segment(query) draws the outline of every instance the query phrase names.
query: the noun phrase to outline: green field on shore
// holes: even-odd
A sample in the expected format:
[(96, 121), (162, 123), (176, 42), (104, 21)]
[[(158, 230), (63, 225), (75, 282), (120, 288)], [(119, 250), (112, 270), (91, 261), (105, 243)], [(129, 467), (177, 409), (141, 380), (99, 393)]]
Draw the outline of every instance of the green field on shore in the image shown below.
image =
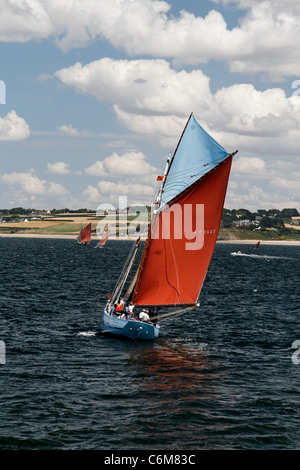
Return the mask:
[[(125, 212), (118, 214), (114, 213), (107, 213), (101, 217), (94, 211), (73, 211), (57, 213), (57, 211), (25, 214), (19, 213), (0, 215), (0, 234), (41, 235), (65, 235), (77, 237), (81, 228), (91, 223), (92, 237), (100, 236), (107, 230), (116, 229), (116, 237), (126, 238), (128, 234), (136, 230), (142, 238), (146, 237), (148, 222), (146, 213), (139, 213), (133, 214)], [(294, 209), (260, 211), (253, 213), (244, 209), (230, 211), (224, 208), (218, 240), (300, 240), (300, 230), (298, 212)]]

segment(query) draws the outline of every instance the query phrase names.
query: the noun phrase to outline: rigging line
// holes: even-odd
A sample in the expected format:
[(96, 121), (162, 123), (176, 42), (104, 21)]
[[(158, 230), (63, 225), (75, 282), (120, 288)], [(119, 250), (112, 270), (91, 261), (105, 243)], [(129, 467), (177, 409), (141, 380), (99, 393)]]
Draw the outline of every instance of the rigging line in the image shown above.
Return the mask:
[(136, 241), (129, 254), (125, 264), (113, 291), (111, 298), (111, 303), (114, 303), (115, 300), (123, 288), (124, 285), (126, 280), (129, 273), (128, 268), (130, 267), (131, 270), (131, 262), (133, 263), (137, 251), (140, 245), (136, 245)]
[[(182, 181), (183, 178), (188, 180), (191, 178), (198, 178), (202, 175), (204, 175), (213, 168), (216, 166), (214, 165), (207, 165), (204, 169), (202, 168), (199, 169), (199, 167), (193, 168), (189, 168), (188, 171), (182, 171), (182, 172), (175, 175), (172, 175), (172, 179), (168, 180), (168, 189), (172, 186), (179, 183), (183, 182), (185, 181)], [(187, 185), (188, 184), (190, 182), (186, 181)], [(166, 190), (165, 188), (164, 193)]]
[[(234, 154), (228, 154), (223, 160), (215, 159), (205, 164), (199, 164), (186, 169), (175, 172), (172, 174), (172, 178), (171, 182), (168, 182), (168, 189), (170, 189), (180, 181), (182, 177), (187, 177), (191, 172), (195, 172), (195, 174), (191, 176), (195, 177), (200, 178), (209, 172), (220, 164), (230, 156), (233, 156), (236, 152), (232, 153)], [(189, 183), (185, 181), (185, 184), (189, 185)], [(204, 168), (201, 167), (206, 167)]]
[(236, 151), (230, 154), (223, 160), (219, 163), (213, 167), (206, 173), (186, 187), (184, 190), (175, 195), (166, 202), (162, 201), (162, 204), (165, 204), (159, 209), (163, 210), (165, 205), (169, 205), (169, 206), (174, 203), (174, 201), (178, 200), (187, 190), (189, 188), (191, 188), (197, 184), (199, 184), (200, 181), (205, 178), (231, 158), (239, 151), (237, 149)]
[[(212, 166), (221, 162), (219, 158), (217, 158), (205, 163), (199, 163), (186, 169), (180, 170), (172, 173), (172, 178), (181, 176), (185, 173), (188, 173), (193, 170), (198, 169), (199, 169), (199, 172), (204, 169), (202, 167)], [(229, 155), (230, 154), (226, 155), (229, 156)], [(225, 156), (224, 159), (226, 158)]]
[(178, 315), (186, 313), (191, 310), (195, 308), (196, 307), (189, 307), (184, 309), (183, 309), (168, 313), (161, 315), (157, 315), (156, 317), (152, 317), (151, 319), (151, 323), (154, 320), (160, 320), (166, 318), (170, 317), (168, 316)]
[(170, 169), (172, 165), (178, 149), (180, 145), (182, 139), (187, 127), (190, 120), (193, 115), (193, 112), (192, 112), (189, 117), (187, 121), (183, 131), (178, 142), (172, 157), (170, 160), (167, 171), (165, 177), (165, 181), (163, 182), (162, 189), (163, 190), (165, 183), (170, 171)]
[[(181, 169), (177, 171), (173, 171), (172, 176), (173, 177), (177, 176), (178, 175), (182, 175), (183, 173), (187, 173), (193, 170), (197, 169), (202, 170), (204, 166), (205, 168), (210, 165), (214, 163), (215, 161), (211, 161), (209, 162), (204, 164), (199, 162), (196, 164), (192, 166), (186, 167), (188, 168)], [(217, 161), (219, 160), (215, 160)]]
[[(180, 174), (180, 173), (185, 171), (189, 171), (189, 169), (206, 167), (207, 166), (215, 163), (220, 161), (220, 158), (215, 158), (208, 161), (198, 161), (193, 163), (195, 164), (188, 167), (181, 169), (176, 170), (178, 171), (173, 171), (172, 175)], [(227, 157), (225, 156), (223, 157), (225, 158)], [(222, 161), (223, 158), (221, 160)]]
[(144, 269), (144, 265), (146, 261), (148, 254), (148, 250), (150, 246), (150, 242), (152, 235), (153, 227), (155, 223), (156, 225), (157, 219), (157, 214), (152, 215), (152, 219), (148, 225), (148, 234), (144, 247), (141, 261), (139, 265), (136, 283), (133, 289), (132, 297), (132, 301), (134, 302), (138, 292), (138, 290), (140, 283), (142, 274)]

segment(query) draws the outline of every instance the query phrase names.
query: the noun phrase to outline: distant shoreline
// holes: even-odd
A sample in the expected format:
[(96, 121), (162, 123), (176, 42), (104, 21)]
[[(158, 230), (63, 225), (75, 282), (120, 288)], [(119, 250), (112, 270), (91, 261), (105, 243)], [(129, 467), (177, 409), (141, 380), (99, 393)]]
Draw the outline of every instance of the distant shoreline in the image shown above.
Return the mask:
[(300, 240), (221, 240), (217, 240), (217, 243), (234, 244), (247, 244), (254, 245), (259, 241), (260, 241), (261, 245), (283, 245), (300, 246)]
[[(16, 234), (8, 233), (9, 234), (0, 233), (0, 238), (6, 237), (11, 238), (33, 238), (56, 239), (70, 239), (75, 241), (77, 235), (61, 235), (55, 234), (51, 235), (45, 234), (26, 234), (14, 233)], [(283, 245), (300, 246), (300, 240), (260, 240), (261, 244), (266, 245)], [(255, 245), (259, 240), (225, 240), (219, 239), (221, 240), (217, 240), (217, 243), (232, 244), (248, 244)], [(108, 240), (115, 241), (130, 241), (130, 239), (124, 238), (111, 238)], [(92, 241), (99, 241), (99, 237), (92, 237)]]

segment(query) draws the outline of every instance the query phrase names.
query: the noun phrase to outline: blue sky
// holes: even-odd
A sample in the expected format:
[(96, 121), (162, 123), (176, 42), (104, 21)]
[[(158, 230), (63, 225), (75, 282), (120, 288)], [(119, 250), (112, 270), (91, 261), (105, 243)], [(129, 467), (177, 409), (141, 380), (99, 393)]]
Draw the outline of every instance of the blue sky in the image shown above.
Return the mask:
[(191, 110), (204, 128), (229, 152), (239, 149), (232, 168), (225, 207), (250, 209), (296, 207), (300, 210), (299, 184), (300, 176), (299, 144), (300, 140), (300, 96), (297, 82), (300, 78), (300, 63), (297, 48), (300, 37), (300, 6), (296, 0), (233, 0), (197, 1), (105, 0), (2, 0), (2, 13), (0, 19), (0, 79), (6, 83), (6, 103), (0, 105), (0, 209), (18, 206), (46, 209), (67, 207), (74, 209), (81, 207), (93, 209), (104, 203), (118, 204), (118, 197), (125, 195), (130, 203), (151, 203), (156, 185), (156, 175), (160, 173), (168, 154), (174, 149)]

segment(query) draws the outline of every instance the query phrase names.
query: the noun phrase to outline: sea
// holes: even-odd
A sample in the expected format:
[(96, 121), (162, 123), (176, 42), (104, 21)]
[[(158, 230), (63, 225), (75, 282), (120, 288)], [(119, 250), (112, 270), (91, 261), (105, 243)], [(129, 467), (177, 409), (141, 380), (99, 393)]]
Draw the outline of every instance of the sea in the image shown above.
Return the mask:
[[(89, 246), (77, 245), (74, 240), (0, 237), (0, 395), (0, 450), (74, 450), (187, 452), (206, 450), (297, 450), (300, 446), (300, 309), (299, 304), (300, 268), (300, 246), (262, 245), (256, 251), (254, 245), (217, 243), (200, 297), (200, 307), (186, 313), (164, 318), (161, 322), (161, 336), (153, 342), (124, 340), (105, 336), (100, 333), (102, 310), (131, 248), (133, 242), (109, 240), (104, 249), (94, 249), (95, 241)], [(239, 250), (243, 255), (232, 256)]]

